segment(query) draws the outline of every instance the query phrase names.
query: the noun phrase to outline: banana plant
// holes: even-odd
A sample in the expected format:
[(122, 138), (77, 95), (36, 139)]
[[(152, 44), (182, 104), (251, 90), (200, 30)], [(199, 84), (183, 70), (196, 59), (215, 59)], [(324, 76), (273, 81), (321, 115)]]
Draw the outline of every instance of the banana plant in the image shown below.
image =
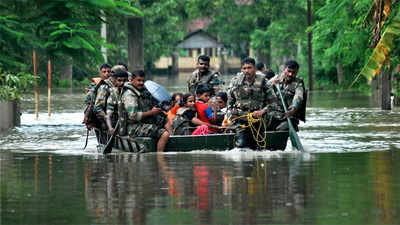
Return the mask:
[[(362, 74), (369, 82), (381, 71), (381, 67), (387, 62), (390, 63), (390, 52), (396, 47), (393, 41), (400, 36), (400, 7), (397, 7), (397, 11), (394, 11), (395, 15), (390, 21), (379, 40), (374, 49), (372, 54), (367, 62), (361, 71), (356, 77), (351, 86), (356, 83)], [(381, 24), (379, 26), (383, 26), (383, 22), (377, 24)], [(386, 8), (386, 14), (389, 12)]]
[(13, 74), (5, 72), (0, 72), (0, 101), (11, 101), (18, 100), (21, 98), (21, 94), (33, 83), (33, 75), (22, 72), (16, 73), (18, 74)]

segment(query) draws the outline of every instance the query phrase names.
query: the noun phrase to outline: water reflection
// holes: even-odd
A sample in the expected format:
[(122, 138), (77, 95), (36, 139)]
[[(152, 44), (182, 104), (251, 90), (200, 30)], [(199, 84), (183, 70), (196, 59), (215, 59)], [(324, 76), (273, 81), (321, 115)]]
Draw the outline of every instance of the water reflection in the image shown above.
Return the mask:
[[(88, 162), (85, 172), (87, 182), (85, 187), (88, 205), (96, 216), (99, 222), (117, 222), (121, 224), (131, 223), (140, 224), (155, 223), (176, 224), (183, 221), (193, 224), (256, 224), (260, 222), (280, 222), (291, 223), (297, 221), (299, 215), (303, 210), (303, 201), (305, 193), (305, 185), (291, 166), (289, 158), (284, 157), (279, 160), (256, 159), (248, 162), (234, 162), (210, 155), (197, 156), (190, 154), (180, 155), (178, 161), (175, 154), (155, 154), (146, 156), (140, 155), (116, 155), (107, 157), (107, 163), (99, 167), (96, 163)], [(100, 221), (106, 217), (114, 218), (115, 221)], [(156, 219), (149, 215), (157, 215)]]
[[(300, 159), (284, 153), (267, 156), (255, 155), (244, 160), (233, 160), (222, 155), (204, 154), (145, 154), (141, 155), (129, 154), (113, 155), (97, 158), (93, 156), (67, 157), (50, 155), (22, 155), (18, 153), (1, 155), (2, 220), (8, 224), (82, 224), (272, 224), (311, 224), (329, 224), (334, 221), (349, 224), (396, 224), (399, 219), (399, 196), (395, 190), (400, 186), (399, 180), (394, 174), (393, 161), (392, 157), (399, 159), (398, 152), (375, 152), (371, 153), (352, 153), (345, 156), (326, 154), (321, 155), (316, 159)], [(45, 220), (41, 220), (43, 214), (47, 215)]]
[(391, 154), (381, 154), (371, 153), (371, 166), (373, 170), (374, 177), (373, 178), (374, 182), (375, 196), (375, 206), (379, 211), (377, 219), (381, 224), (393, 224), (395, 223), (393, 215), (393, 186), (392, 175), (393, 177), (392, 163), (387, 163), (392, 161)]

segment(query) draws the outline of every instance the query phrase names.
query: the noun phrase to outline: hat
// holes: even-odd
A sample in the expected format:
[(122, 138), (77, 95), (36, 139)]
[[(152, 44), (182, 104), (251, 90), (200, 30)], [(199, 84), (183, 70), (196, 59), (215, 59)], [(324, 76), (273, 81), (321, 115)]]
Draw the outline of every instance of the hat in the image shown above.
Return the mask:
[(114, 66), (113, 66), (111, 70), (111, 74), (112, 76), (121, 77), (126, 77), (128, 76), (128, 72), (124, 66), (122, 65), (116, 65)]

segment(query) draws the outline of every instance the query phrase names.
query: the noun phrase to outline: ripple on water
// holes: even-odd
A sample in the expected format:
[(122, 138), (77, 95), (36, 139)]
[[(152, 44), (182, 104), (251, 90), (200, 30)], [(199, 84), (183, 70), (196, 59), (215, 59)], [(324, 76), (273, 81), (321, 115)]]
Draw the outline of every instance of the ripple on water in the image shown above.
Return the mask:
[[(400, 147), (400, 111), (385, 111), (374, 108), (355, 108), (349, 109), (345, 108), (331, 109), (314, 107), (307, 110), (307, 123), (301, 123), (299, 135), (307, 152), (315, 153), (332, 152), (351, 152), (374, 151), (387, 150)], [(0, 149), (27, 152), (33, 151), (56, 152), (62, 154), (86, 154), (96, 152), (96, 139), (93, 132), (89, 137), (89, 142), (88, 149), (94, 149), (94, 151), (86, 151), (82, 150), (86, 139), (86, 129), (81, 123), (83, 115), (79, 109), (73, 112), (67, 112), (53, 113), (50, 118), (44, 113), (40, 113), (37, 120), (34, 113), (23, 113), (21, 119), (21, 126), (12, 130), (11, 133), (2, 135), (0, 141)], [(291, 149), (290, 141), (285, 152), (262, 152), (250, 151), (244, 154), (242, 150), (221, 151), (217, 153), (233, 157), (247, 157), (244, 155), (261, 155), (264, 157), (274, 157), (278, 154), (296, 153), (297, 151)], [(205, 151), (195, 151), (196, 154), (209, 153)]]

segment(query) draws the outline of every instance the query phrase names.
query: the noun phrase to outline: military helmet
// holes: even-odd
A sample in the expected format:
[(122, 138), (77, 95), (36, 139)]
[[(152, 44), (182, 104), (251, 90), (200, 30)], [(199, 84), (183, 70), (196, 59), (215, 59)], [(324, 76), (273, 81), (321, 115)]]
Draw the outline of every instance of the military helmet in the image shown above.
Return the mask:
[(128, 72), (124, 66), (122, 65), (116, 65), (112, 67), (111, 72), (111, 76), (122, 77), (126, 77), (128, 76)]

